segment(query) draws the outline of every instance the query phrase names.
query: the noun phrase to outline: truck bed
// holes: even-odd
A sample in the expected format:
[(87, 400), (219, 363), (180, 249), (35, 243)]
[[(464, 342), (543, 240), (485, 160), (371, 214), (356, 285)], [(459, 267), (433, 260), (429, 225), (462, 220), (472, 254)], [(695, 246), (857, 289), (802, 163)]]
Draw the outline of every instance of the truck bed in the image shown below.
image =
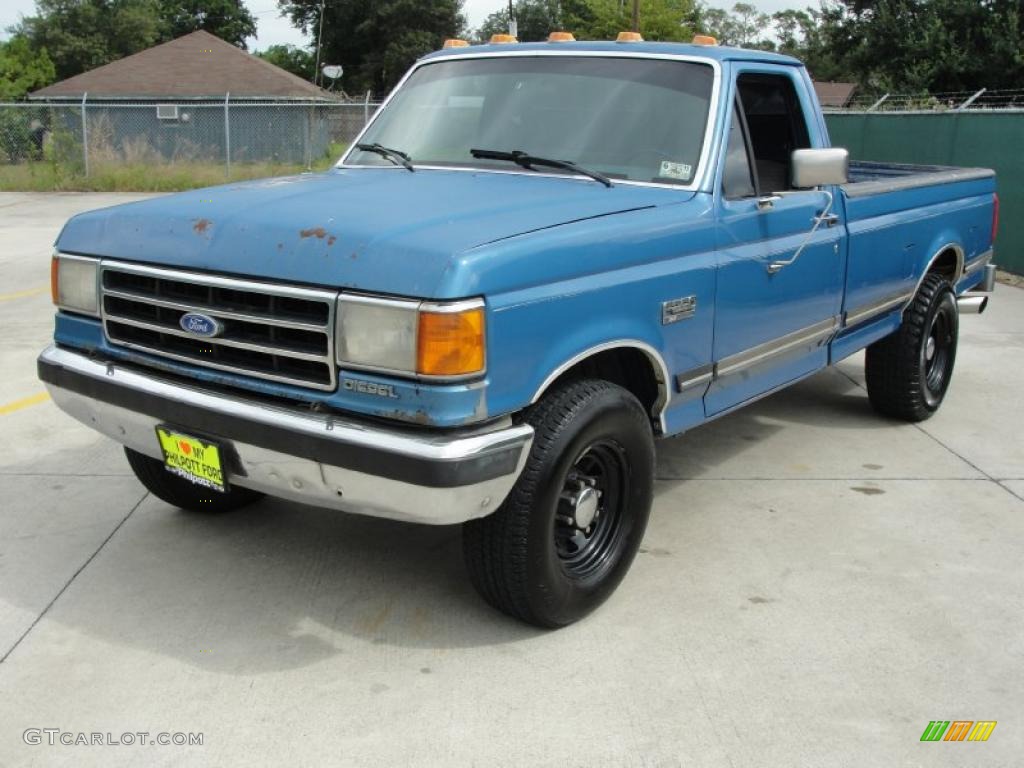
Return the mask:
[(923, 165), (862, 161), (850, 163), (849, 182), (842, 187), (846, 196), (851, 198), (943, 184), (954, 182), (980, 179), (994, 176), (994, 170), (983, 168), (968, 168), (932, 165)]

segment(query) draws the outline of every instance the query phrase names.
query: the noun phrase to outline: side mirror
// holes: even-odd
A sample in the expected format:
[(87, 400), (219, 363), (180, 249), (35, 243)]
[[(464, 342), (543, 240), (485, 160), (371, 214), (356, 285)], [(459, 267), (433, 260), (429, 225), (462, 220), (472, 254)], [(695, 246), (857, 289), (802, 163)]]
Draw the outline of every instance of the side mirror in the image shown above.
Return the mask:
[(843, 148), (823, 148), (821, 149), (800, 149), (792, 152), (791, 161), (792, 187), (800, 189), (805, 189), (822, 186), (845, 184), (848, 180), (849, 164), (849, 152)]

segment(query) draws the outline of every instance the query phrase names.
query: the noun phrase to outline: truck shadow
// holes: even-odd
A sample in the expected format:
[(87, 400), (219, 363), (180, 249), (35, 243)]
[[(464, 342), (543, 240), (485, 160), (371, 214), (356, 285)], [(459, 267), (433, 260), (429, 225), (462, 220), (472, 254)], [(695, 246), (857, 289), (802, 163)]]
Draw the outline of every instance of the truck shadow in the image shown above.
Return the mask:
[[(271, 499), (226, 515), (207, 516), (179, 511), (148, 496), (49, 610), (46, 618), (111, 643), (178, 658), (196, 667), (240, 675), (305, 666), (372, 645), (423, 648), (439, 653), (454, 648), (541, 642), (548, 633), (520, 624), (487, 607), (470, 586), (462, 563), (460, 528), (419, 526), (318, 509)], [(862, 391), (840, 374), (829, 372), (683, 437), (662, 443), (659, 449), (659, 488), (678, 484), (711, 471), (795, 423), (864, 428), (874, 423)], [(62, 467), (61, 452), (22, 472), (40, 474), (39, 484), (51, 484), (33, 514), (47, 515), (47, 506), (73, 524), (78, 484), (106, 482), (106, 478), (46, 475), (47, 467)], [(119, 446), (99, 438), (93, 449), (98, 453), (119, 454)], [(18, 589), (0, 586), (0, 597), (19, 605)], [(595, 621), (616, 621), (614, 600)], [(655, 505), (654, 515), (671, 512)], [(19, 467), (6, 467), (4, 471), (17, 475)], [(77, 555), (83, 563), (93, 550)]]
[[(813, 440), (805, 428), (811, 428), (825, 440), (837, 430), (867, 433), (865, 440), (876, 439), (873, 434), (875, 430), (890, 430), (900, 423), (879, 416), (871, 408), (866, 391), (842, 372), (830, 368), (779, 392), (681, 435), (659, 442), (656, 476), (659, 481), (680, 481), (721, 476), (751, 477), (751, 467), (742, 459), (745, 453), (778, 437), (779, 451), (769, 456), (759, 447), (755, 452), (761, 457), (765, 473), (772, 474), (772, 467), (793, 461), (813, 472), (817, 457)], [(784, 431), (800, 425), (799, 441), (785, 439)]]

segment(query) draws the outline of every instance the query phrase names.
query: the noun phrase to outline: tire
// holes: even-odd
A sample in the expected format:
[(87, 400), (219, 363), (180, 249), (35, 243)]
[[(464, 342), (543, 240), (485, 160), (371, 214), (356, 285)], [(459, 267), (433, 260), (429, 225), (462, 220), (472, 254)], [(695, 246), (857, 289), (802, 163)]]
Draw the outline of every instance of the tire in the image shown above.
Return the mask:
[(230, 511), (255, 502), (263, 498), (264, 494), (248, 489), (236, 486), (229, 487), (226, 493), (211, 490), (192, 483), (169, 472), (160, 461), (126, 447), (125, 453), (132, 470), (138, 479), (153, 495), (174, 506), (190, 511), (214, 514)]
[(867, 348), (865, 367), (867, 388), (870, 401), (875, 410), (881, 414), (911, 422), (919, 422), (930, 418), (940, 407), (951, 381), (956, 356), (959, 317), (953, 288), (945, 278), (937, 274), (927, 274), (911, 304), (904, 313), (902, 324), (896, 332)]
[(516, 618), (539, 627), (556, 628), (575, 622), (595, 609), (611, 595), (629, 569), (643, 537), (652, 504), (655, 456), (651, 423), (641, 404), (629, 391), (603, 380), (579, 380), (560, 387), (546, 396), (527, 413), (527, 421), (536, 429), (526, 467), (506, 500), (493, 515), (463, 524), (463, 544), (465, 561), (474, 587), (490, 605)]

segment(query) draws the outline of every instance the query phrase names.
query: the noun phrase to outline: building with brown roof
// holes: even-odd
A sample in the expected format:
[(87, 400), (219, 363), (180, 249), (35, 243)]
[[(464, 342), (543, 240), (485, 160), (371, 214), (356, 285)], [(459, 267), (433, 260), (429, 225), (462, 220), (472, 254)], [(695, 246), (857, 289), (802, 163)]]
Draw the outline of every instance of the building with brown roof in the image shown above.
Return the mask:
[(30, 94), (32, 100), (82, 99), (85, 94), (92, 100), (135, 99), (223, 99), (229, 92), (232, 99), (327, 100), (330, 96), (318, 87), (205, 31), (200, 30), (50, 85)]
[(337, 100), (324, 90), (205, 31), (197, 31), (31, 92), (30, 101), (57, 106), (50, 130), (62, 129), (85, 142), (91, 156), (119, 161), (188, 161), (309, 163), (328, 152), (339, 110), (330, 108)]
[(849, 104), (857, 87), (856, 83), (834, 82), (822, 82), (814, 81), (813, 85), (821, 106), (825, 108), (843, 108)]

